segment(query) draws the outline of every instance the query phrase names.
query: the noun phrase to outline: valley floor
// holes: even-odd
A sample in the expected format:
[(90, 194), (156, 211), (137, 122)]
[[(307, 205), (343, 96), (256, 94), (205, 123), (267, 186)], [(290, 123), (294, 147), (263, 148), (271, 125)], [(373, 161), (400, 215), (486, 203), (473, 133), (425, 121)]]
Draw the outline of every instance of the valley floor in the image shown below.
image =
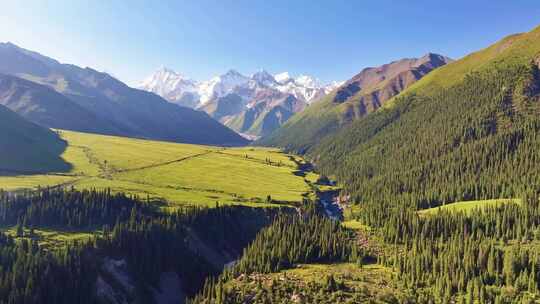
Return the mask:
[(278, 203), (293, 204), (300, 202), (303, 198), (314, 194), (312, 184), (319, 178), (316, 174), (309, 172), (302, 172), (297, 163), (302, 161), (299, 157), (285, 154), (276, 149), (254, 147), (230, 148), (171, 143), (91, 134), (60, 130), (61, 137), (68, 142), (68, 147), (61, 157), (72, 166), (69, 172), (52, 172), (48, 174), (0, 176), (0, 188), (11, 191), (41, 187), (73, 186), (78, 189), (109, 188), (113, 191), (137, 195), (143, 199), (164, 200), (175, 205), (198, 205), (215, 206), (216, 202), (220, 204), (236, 204), (262, 206)]

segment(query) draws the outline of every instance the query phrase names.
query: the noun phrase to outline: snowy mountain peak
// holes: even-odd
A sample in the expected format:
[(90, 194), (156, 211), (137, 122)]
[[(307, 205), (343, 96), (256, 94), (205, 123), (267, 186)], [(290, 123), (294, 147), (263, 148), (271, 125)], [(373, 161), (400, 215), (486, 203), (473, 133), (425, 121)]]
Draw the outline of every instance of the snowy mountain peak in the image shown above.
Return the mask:
[(139, 88), (155, 93), (174, 103), (195, 108), (200, 108), (212, 101), (231, 93), (238, 95), (247, 102), (253, 98), (259, 92), (267, 90), (289, 94), (306, 103), (310, 103), (320, 98), (341, 84), (334, 82), (323, 86), (318, 79), (305, 75), (294, 78), (287, 72), (273, 75), (262, 69), (248, 77), (233, 69), (229, 70), (225, 73), (203, 82), (198, 82), (187, 77), (166, 67), (162, 67), (142, 82)]
[(298, 99), (305, 101), (308, 104), (319, 99), (333, 90), (343, 83), (334, 81), (328, 84), (324, 85), (322, 83), (319, 79), (306, 75), (301, 75), (295, 78), (294, 78), (287, 72), (283, 72), (273, 76), (278, 83), (277, 89), (284, 93), (288, 93), (294, 96)]
[(265, 70), (264, 69), (260, 69), (260, 70), (253, 74), (252, 74), (251, 78), (261, 78), (259, 77), (265, 78), (269, 78), (274, 79), (274, 77), (269, 73)]
[(221, 75), (221, 77), (231, 77), (246, 78), (246, 77), (237, 71), (233, 69), (229, 69), (225, 74)]
[(299, 77), (295, 78), (295, 82), (299, 85), (309, 88), (321, 88), (322, 86), (321, 81), (317, 79), (307, 75), (300, 75)]
[(281, 72), (283, 73), (276, 74), (274, 75), (274, 79), (279, 83), (284, 84), (288, 82), (292, 79), (288, 72)]
[(238, 85), (240, 85), (246, 83), (249, 79), (249, 77), (245, 76), (237, 71), (233, 69), (229, 69), (226, 73), (216, 77), (212, 78), (209, 82), (214, 83), (220, 83), (226, 91), (227, 91), (233, 88)]
[(144, 90), (157, 94), (172, 102), (182, 105), (191, 107), (195, 106), (195, 101), (198, 101), (198, 97), (197, 88), (199, 85), (196, 81), (192, 80), (173, 70), (165, 67), (162, 67), (141, 82), (138, 88)]
[(264, 70), (260, 70), (252, 75), (251, 78), (253, 80), (259, 83), (267, 86), (271, 86), (276, 84), (277, 83), (274, 77), (266, 71)]
[(325, 89), (325, 93), (328, 94), (334, 90), (341, 86), (346, 82), (344, 81), (333, 81), (329, 83), (323, 88)]
[(221, 97), (232, 92), (232, 90), (239, 86), (246, 84), (249, 80), (249, 78), (232, 69), (230, 70), (220, 76), (216, 76), (208, 81), (202, 82), (198, 88), (198, 92), (200, 96), (200, 102), (198, 106), (202, 106), (206, 104), (213, 99)]
[(166, 86), (170, 86), (173, 84), (177, 85), (178, 83), (183, 81), (186, 82), (190, 82), (195, 83), (195, 81), (190, 79), (175, 71), (169, 68), (162, 66), (155, 72), (146, 79), (142, 81), (139, 87), (143, 88), (146, 87)]
[(154, 73), (157, 74), (180, 74), (173, 70), (163, 65)]

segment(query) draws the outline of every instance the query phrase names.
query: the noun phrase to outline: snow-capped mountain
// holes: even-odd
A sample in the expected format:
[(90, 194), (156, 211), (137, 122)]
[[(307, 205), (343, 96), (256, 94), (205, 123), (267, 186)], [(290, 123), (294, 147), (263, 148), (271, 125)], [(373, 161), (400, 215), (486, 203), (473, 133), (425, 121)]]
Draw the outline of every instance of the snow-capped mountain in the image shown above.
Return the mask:
[(276, 74), (274, 77), (279, 84), (276, 88), (282, 92), (288, 93), (309, 104), (321, 98), (335, 89), (344, 83), (335, 81), (328, 84), (324, 85), (318, 79), (305, 75), (301, 75), (295, 79), (291, 77), (288, 72), (282, 72), (284, 73)]
[(329, 94), (329, 93), (343, 85), (346, 82), (344, 81), (333, 81), (329, 83), (324, 87), (325, 91), (325, 94)]
[(210, 80), (199, 82), (186, 77), (181, 74), (166, 68), (162, 68), (141, 82), (138, 88), (155, 93), (165, 98), (171, 102), (194, 108), (200, 108), (212, 101), (231, 93), (237, 94), (247, 101), (258, 91), (265, 89), (276, 89), (283, 93), (291, 94), (297, 98), (309, 104), (314, 101), (320, 98), (341, 84), (340, 82), (334, 82), (324, 85), (317, 79), (310, 76), (304, 75), (294, 78), (290, 76), (288, 72), (272, 75), (264, 70), (259, 71), (250, 76), (245, 76), (234, 70), (230, 70), (224, 74), (214, 77)]
[(186, 77), (181, 74), (169, 69), (163, 67), (141, 82), (138, 88), (151, 92), (161, 96), (171, 102), (192, 108), (194, 108), (198, 106), (200, 98), (199, 91), (200, 84), (196, 81)]
[(294, 114), (301, 111), (311, 103), (321, 98), (340, 85), (342, 83), (334, 82), (324, 85), (321, 81), (311, 76), (301, 75), (295, 78), (290, 76), (288, 72), (273, 75), (262, 69), (248, 77), (232, 69), (223, 74), (206, 81), (198, 82), (166, 68), (162, 68), (142, 82), (139, 88), (158, 94), (173, 103), (197, 109), (206, 112), (212, 117), (240, 133), (252, 136), (258, 136), (269, 133), (282, 124)]
[(291, 81), (295, 80), (290, 76), (288, 72), (281, 72), (283, 73), (276, 74), (274, 75), (274, 79), (279, 83), (281, 84), (285, 84), (290, 81)]
[(265, 70), (261, 70), (255, 73), (250, 77), (252, 81), (256, 82), (258, 84), (269, 87), (274, 87), (278, 85), (278, 81), (270, 74), (266, 71)]
[(198, 90), (200, 96), (199, 107), (206, 104), (212, 100), (226, 95), (232, 92), (236, 88), (244, 86), (251, 79), (245, 76), (234, 70), (230, 70), (224, 74), (203, 82), (199, 85)]

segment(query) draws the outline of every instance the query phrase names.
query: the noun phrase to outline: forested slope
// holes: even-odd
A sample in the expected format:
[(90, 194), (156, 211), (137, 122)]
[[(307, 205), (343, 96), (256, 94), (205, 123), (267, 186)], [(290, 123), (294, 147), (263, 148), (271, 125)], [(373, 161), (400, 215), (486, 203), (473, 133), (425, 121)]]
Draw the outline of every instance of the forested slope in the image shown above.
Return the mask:
[(362, 118), (378, 109), (401, 92), (432, 71), (452, 61), (448, 58), (437, 54), (428, 53), (420, 58), (407, 58), (399, 60), (377, 67), (366, 68), (325, 97), (309, 106), (306, 110), (296, 114), (280, 128), (259, 140), (256, 144), (277, 146), (292, 151), (302, 153), (310, 149), (323, 139), (331, 136), (354, 121)]
[[(15, 224), (15, 235), (10, 237), (0, 231), (0, 258), (2, 270), (0, 274), (0, 303), (124, 303), (155, 303), (155, 291), (160, 289), (163, 273), (178, 278), (163, 293), (179, 290), (184, 294), (191, 295), (199, 291), (208, 275), (218, 275), (225, 263), (237, 258), (260, 229), (271, 222), (281, 211), (277, 208), (218, 207), (214, 208), (189, 208), (163, 213), (153, 204), (120, 194), (113, 194), (109, 191), (44, 190), (14, 195), (0, 190), (0, 222), (2, 231)], [(44, 246), (36, 230), (49, 230), (66, 231), (72, 234), (89, 230), (93, 236), (84, 241), (62, 241), (58, 247)], [(175, 298), (180, 304), (184, 298)]]
[(417, 207), (423, 208), (459, 200), (518, 197), (528, 189), (537, 189), (540, 185), (537, 163), (540, 139), (537, 135), (540, 127), (540, 72), (538, 67), (540, 60), (540, 27), (528, 33), (511, 36), (488, 48), (434, 71), (393, 100), (381, 110), (353, 123), (351, 127), (342, 130), (336, 136), (324, 140), (307, 153), (324, 174), (336, 176), (355, 202), (383, 202), (394, 205), (398, 202)]

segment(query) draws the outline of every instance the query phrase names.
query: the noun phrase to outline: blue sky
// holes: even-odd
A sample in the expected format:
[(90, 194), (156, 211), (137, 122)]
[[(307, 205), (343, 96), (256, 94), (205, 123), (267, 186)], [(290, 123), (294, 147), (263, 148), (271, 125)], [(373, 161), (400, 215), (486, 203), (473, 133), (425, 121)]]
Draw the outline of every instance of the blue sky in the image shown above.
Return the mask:
[(315, 76), (325, 81), (347, 79), (365, 67), (378, 65), (404, 57), (417, 57), (431, 51), (456, 58), (486, 46), (511, 33), (527, 31), (540, 24), (540, 0), (503, 0), (389, 1), (344, 0), (322, 1), (203, 0), (183, 1), (115, 1), (111, 0), (33, 1), (24, 0), (3, 2), (0, 23), (0, 41), (8, 41), (55, 58), (63, 62), (92, 67), (107, 72), (132, 85), (163, 65), (196, 79), (203, 80), (232, 68), (248, 75), (263, 68), (273, 73), (288, 71), (295, 75), (303, 73)]

